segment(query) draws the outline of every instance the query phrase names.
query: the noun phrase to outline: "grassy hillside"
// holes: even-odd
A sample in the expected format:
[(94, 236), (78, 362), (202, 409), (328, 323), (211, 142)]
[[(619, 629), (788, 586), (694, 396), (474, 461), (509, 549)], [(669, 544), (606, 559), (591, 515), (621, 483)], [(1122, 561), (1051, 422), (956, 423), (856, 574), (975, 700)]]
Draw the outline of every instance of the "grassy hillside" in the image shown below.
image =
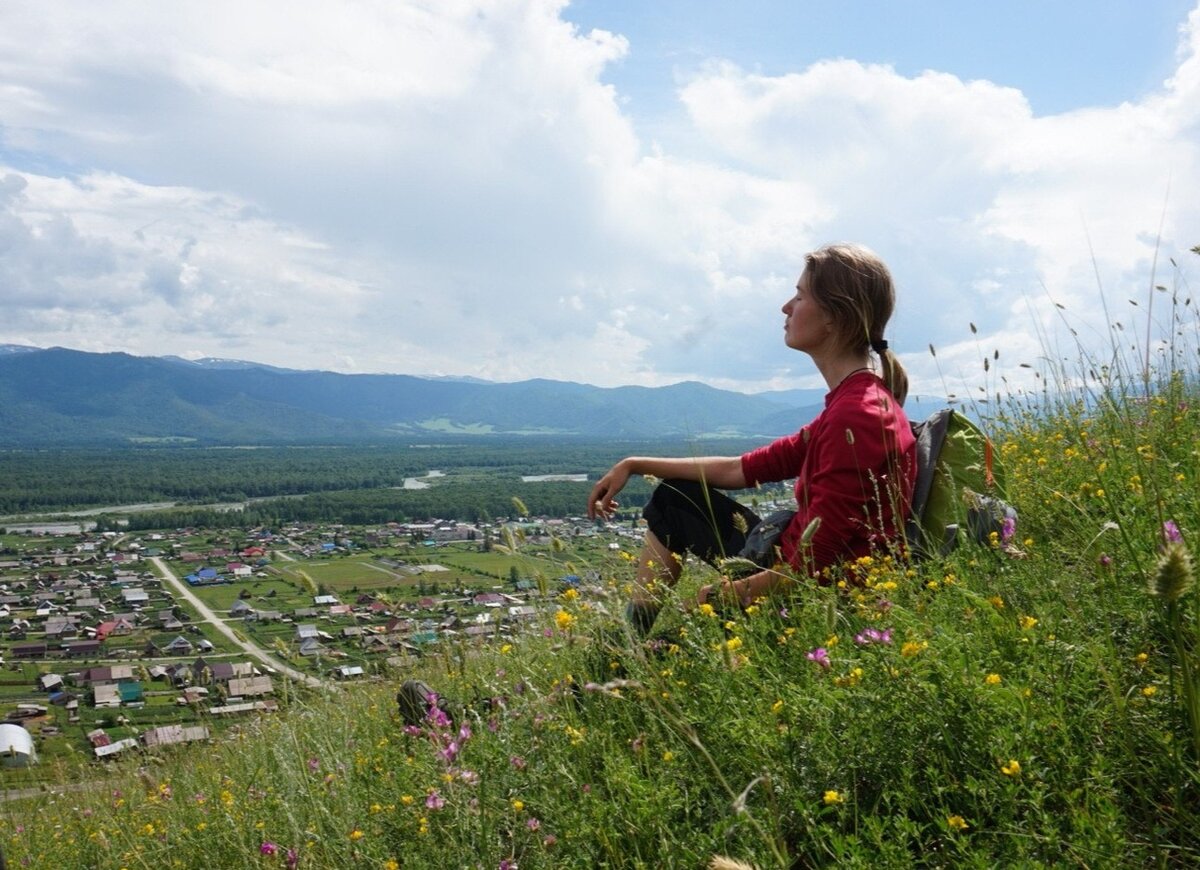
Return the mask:
[[(11, 867), (482, 867), (487, 868), (702, 867), (721, 854), (764, 867), (1053, 866), (1184, 866), (1200, 861), (1200, 711), (1197, 646), (1200, 612), (1189, 554), (1200, 528), (1200, 392), (1175, 370), (1151, 385), (1105, 373), (1085, 398), (1032, 411), (1013, 403), (998, 435), (1020, 521), (1012, 545), (962, 549), (947, 560), (908, 565), (881, 558), (864, 565), (870, 578), (862, 588), (804, 586), (787, 600), (766, 601), (733, 618), (674, 610), (661, 621), (655, 641), (637, 645), (622, 631), (621, 605), (633, 568), (624, 560), (602, 565), (604, 595), (564, 595), (547, 622), (518, 642), (495, 648), (446, 647), (420, 663), (420, 675), (465, 706), (454, 723), (429, 720), (407, 729), (395, 714), (396, 682), (361, 685), (305, 701), (202, 750), (165, 751), (111, 770), (93, 789), (3, 804), (0, 836)], [(688, 592), (708, 570), (692, 568), (679, 591)]]

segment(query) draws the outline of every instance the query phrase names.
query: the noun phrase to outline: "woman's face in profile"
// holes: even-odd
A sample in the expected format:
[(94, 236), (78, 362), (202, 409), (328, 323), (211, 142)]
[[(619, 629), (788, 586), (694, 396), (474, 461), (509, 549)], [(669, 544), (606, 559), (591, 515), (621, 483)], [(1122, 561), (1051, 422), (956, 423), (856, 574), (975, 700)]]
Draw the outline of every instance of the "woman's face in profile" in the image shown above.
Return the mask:
[(827, 312), (818, 305), (809, 291), (809, 276), (806, 269), (797, 282), (795, 295), (784, 304), (782, 311), (786, 316), (784, 328), (786, 346), (809, 353), (820, 348), (832, 334), (832, 321)]

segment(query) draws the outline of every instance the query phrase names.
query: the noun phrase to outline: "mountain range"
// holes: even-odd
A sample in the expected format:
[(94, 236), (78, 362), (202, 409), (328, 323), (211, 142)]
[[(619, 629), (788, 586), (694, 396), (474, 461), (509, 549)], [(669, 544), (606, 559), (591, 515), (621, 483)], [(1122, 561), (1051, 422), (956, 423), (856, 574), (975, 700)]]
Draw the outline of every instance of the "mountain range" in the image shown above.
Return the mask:
[(210, 359), (191, 361), (175, 357), (138, 357), (123, 353), (92, 353), (56, 347), (47, 349), (0, 344), (0, 447), (91, 446), (173, 442), (216, 445), (382, 443), (424, 435), (544, 435), (628, 439), (727, 437), (772, 437), (794, 431), (821, 409), (824, 389), (746, 395), (690, 382), (655, 388), (630, 386), (611, 388), (541, 379), (510, 383), (391, 374), (352, 374), (284, 369), (252, 362)]

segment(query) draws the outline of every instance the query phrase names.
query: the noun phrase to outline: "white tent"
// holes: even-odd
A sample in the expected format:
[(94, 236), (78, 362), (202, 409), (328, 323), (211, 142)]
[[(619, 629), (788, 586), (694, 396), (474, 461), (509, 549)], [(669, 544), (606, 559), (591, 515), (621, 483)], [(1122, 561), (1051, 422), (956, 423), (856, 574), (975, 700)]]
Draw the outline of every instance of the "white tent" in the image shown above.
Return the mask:
[(0, 723), (0, 760), (6, 768), (26, 767), (36, 763), (37, 759), (32, 737), (26, 729), (19, 725), (7, 723)]

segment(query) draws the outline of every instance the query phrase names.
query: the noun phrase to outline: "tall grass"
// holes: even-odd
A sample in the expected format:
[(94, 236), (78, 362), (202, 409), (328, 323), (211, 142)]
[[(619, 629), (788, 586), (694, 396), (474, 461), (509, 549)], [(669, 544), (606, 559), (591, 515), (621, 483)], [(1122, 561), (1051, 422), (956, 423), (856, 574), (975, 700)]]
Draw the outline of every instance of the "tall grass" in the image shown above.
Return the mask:
[[(620, 617), (633, 569), (625, 560), (603, 566), (604, 595), (564, 594), (542, 627), (509, 644), (479, 649), (450, 645), (420, 664), (420, 675), (459, 704), (457, 719), (405, 727), (395, 714), (395, 684), (371, 684), (308, 700), (244, 726), (233, 740), (125, 763), (90, 790), (4, 805), (0, 836), (11, 866), (184, 868), (241, 867), (704, 867), (718, 854), (764, 867), (1099, 866), (1193, 865), (1200, 861), (1200, 718), (1197, 651), (1199, 612), (1189, 553), (1200, 527), (1200, 407), (1191, 303), (1176, 292), (1156, 346), (1114, 343), (1104, 361), (1080, 353), (1076, 371), (1047, 369), (1054, 390), (1006, 397), (994, 418), (1012, 500), (1021, 510), (1015, 547), (962, 548), (944, 560), (907, 565), (884, 558), (862, 561), (866, 584), (853, 588), (803, 586), (735, 617), (668, 609), (649, 643), (634, 642)], [(690, 568), (679, 591), (705, 580), (703, 569)]]

